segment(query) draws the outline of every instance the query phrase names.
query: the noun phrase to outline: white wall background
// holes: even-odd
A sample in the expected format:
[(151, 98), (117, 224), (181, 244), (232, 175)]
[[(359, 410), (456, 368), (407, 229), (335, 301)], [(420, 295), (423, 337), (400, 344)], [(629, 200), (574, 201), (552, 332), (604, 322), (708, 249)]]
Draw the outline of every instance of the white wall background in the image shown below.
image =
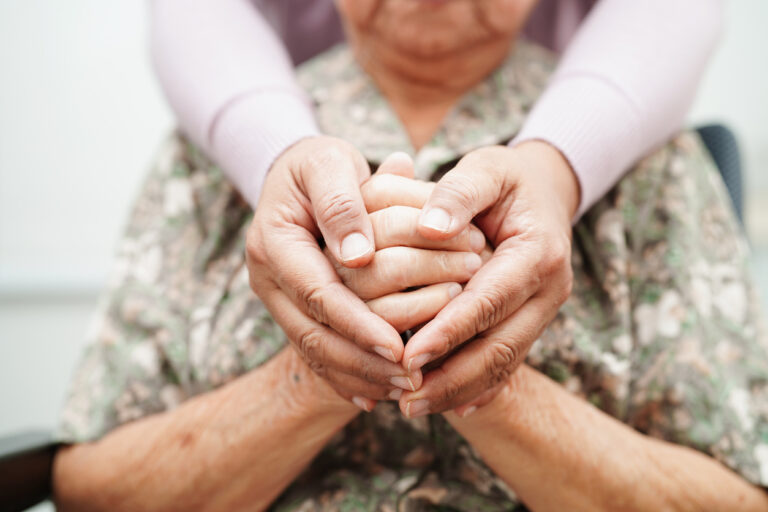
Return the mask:
[[(110, 256), (128, 207), (156, 147), (172, 126), (172, 119), (153, 80), (147, 56), (145, 4), (137, 0), (0, 0), (0, 251), (0, 434), (30, 425), (52, 426), (97, 292), (109, 268)], [(756, 248), (763, 289), (768, 289), (768, 208), (768, 59), (768, 0), (732, 0), (728, 9), (727, 32), (707, 76), (690, 121), (726, 120), (739, 134), (745, 150), (750, 188), (750, 228)]]
[(68, 0), (0, 0), (0, 129), (0, 290), (29, 292), (93, 291), (103, 279), (124, 214), (154, 149), (171, 125), (171, 117), (152, 78), (145, 41), (145, 2), (134, 0)]

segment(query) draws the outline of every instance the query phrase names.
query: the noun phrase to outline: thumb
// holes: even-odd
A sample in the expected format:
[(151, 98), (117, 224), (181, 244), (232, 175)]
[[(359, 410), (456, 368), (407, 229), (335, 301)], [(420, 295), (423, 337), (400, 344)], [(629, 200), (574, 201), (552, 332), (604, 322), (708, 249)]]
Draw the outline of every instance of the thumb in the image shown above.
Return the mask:
[(503, 164), (508, 148), (500, 147), (489, 147), (477, 150), (467, 155), (437, 183), (429, 199), (423, 207), (419, 222), (419, 231), (423, 236), (435, 240), (450, 239), (468, 226), (475, 216), (497, 202), (503, 192), (504, 182)]
[(360, 190), (361, 183), (370, 177), (370, 169), (366, 161), (355, 149), (350, 147), (345, 151), (340, 151), (336, 148), (321, 149), (322, 155), (314, 155), (309, 165), (302, 165), (301, 175), (305, 193), (308, 197), (315, 221), (333, 258), (345, 267), (354, 268), (364, 266), (372, 259), (375, 247), (373, 229)]

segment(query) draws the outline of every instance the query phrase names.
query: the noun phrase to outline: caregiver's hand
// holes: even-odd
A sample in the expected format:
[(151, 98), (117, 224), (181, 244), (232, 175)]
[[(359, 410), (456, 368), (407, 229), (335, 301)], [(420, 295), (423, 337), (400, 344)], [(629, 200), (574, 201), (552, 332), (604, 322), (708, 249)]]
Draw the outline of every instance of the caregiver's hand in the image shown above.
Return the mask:
[(534, 140), (512, 148), (500, 146), (482, 148), (467, 155), (438, 183), (422, 211), (419, 228), (422, 235), (435, 240), (447, 239), (464, 229), (473, 219), (495, 247), (493, 256), (473, 277), (462, 292), (411, 338), (404, 351), (403, 364), (412, 371), (450, 352), (469, 340), (467, 344), (425, 375), (422, 387), (416, 392), (403, 394), (399, 404), (405, 416), (416, 416), (460, 407), (459, 414), (466, 413), (474, 405), (490, 399), (489, 391), (505, 381), (524, 359), (531, 345), (553, 318), (571, 292), (572, 272), (570, 261), (571, 221), (579, 202), (578, 182), (566, 160), (554, 147)]
[(368, 306), (342, 283), (333, 266), (324, 255), (317, 240), (322, 237), (332, 257), (346, 267), (360, 267), (370, 262), (374, 254), (373, 229), (360, 193), (360, 184), (370, 177), (369, 164), (351, 144), (332, 137), (313, 137), (302, 140), (284, 152), (274, 164), (266, 180), (258, 207), (247, 235), (246, 255), (251, 287), (263, 301), (294, 346), (313, 369), (323, 374), (333, 373), (347, 398), (364, 394), (370, 384), (391, 387), (392, 377), (408, 377), (399, 362), (402, 358), (403, 344), (398, 332), (385, 320), (370, 310)]

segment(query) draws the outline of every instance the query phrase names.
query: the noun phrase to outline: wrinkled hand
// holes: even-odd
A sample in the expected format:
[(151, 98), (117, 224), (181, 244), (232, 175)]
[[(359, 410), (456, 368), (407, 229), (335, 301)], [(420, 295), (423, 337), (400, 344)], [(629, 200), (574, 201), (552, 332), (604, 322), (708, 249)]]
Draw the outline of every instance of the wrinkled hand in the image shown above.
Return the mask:
[(342, 283), (332, 264), (323, 253), (318, 241), (322, 238), (333, 259), (346, 267), (352, 268), (367, 265), (374, 257), (373, 228), (361, 196), (360, 185), (370, 177), (370, 169), (364, 157), (350, 144), (332, 137), (311, 137), (300, 141), (283, 153), (274, 164), (266, 180), (258, 207), (247, 234), (246, 257), (251, 287), (262, 300), (295, 348), (312, 369), (326, 378), (343, 398), (365, 397), (373, 385), (392, 389), (392, 377), (409, 377), (399, 362), (402, 356), (403, 344), (398, 332), (384, 319), (370, 310), (368, 306)]
[[(274, 165), (264, 187), (262, 197), (247, 236), (247, 261), (251, 284), (307, 364), (330, 383), (340, 395), (369, 411), (377, 400), (400, 397), (398, 389), (415, 390), (421, 383), (421, 372), (406, 372), (400, 364), (403, 345), (397, 330), (405, 330), (431, 319), (458, 291), (452, 283), (466, 282), (480, 264), (477, 254), (467, 254), (473, 244), (484, 246), (484, 236), (476, 228), (466, 229), (449, 241), (434, 241), (417, 234), (419, 209), (407, 207), (412, 197), (419, 196), (418, 207), (424, 203), (426, 184), (404, 179), (403, 175), (413, 173), (409, 159), (384, 162), (376, 180), (369, 180), (370, 170), (364, 158), (348, 143), (329, 137), (304, 139), (285, 152)], [(391, 188), (379, 186), (388, 178), (410, 182), (408, 187)], [(368, 211), (359, 186), (367, 181)], [(409, 287), (436, 284), (412, 292), (399, 293)], [(326, 259), (317, 240), (322, 236), (325, 242)], [(343, 284), (340, 274), (353, 290)], [(369, 300), (366, 305), (357, 295)]]
[[(450, 300), (461, 292), (461, 283), (467, 282), (482, 263), (480, 252), (489, 257), (485, 237), (477, 227), (470, 225), (452, 239), (433, 241), (418, 234), (418, 221), (421, 207), (427, 200), (434, 184), (413, 180), (413, 163), (408, 155), (397, 153), (386, 160), (372, 177), (362, 185), (361, 191), (373, 225), (376, 250), (373, 260), (366, 267), (349, 269), (335, 262), (336, 269), (344, 284), (357, 295), (367, 301), (369, 308), (388, 322), (399, 332), (414, 328), (432, 319)], [(395, 377), (390, 381), (399, 388), (390, 390), (370, 386), (364, 397), (378, 399), (399, 399), (403, 390), (413, 391), (422, 384), (421, 371), (410, 372), (407, 378)], [(369, 410), (375, 405), (372, 400), (364, 409)]]
[(419, 228), (421, 235), (433, 240), (449, 239), (474, 221), (495, 247), (492, 258), (473, 276), (462, 292), (411, 338), (404, 351), (403, 364), (412, 372), (437, 359), (449, 355), (438, 367), (424, 374), (423, 386), (415, 392), (405, 392), (400, 399), (400, 408), (405, 415), (411, 417), (453, 409), (460, 415), (465, 415), (492, 398), (494, 392), (523, 361), (529, 349), (570, 294), (572, 284), (571, 253), (571, 221), (579, 202), (578, 183), (568, 163), (557, 150), (543, 142), (526, 142), (514, 149), (500, 146), (479, 149), (467, 155), (440, 180), (422, 211)]

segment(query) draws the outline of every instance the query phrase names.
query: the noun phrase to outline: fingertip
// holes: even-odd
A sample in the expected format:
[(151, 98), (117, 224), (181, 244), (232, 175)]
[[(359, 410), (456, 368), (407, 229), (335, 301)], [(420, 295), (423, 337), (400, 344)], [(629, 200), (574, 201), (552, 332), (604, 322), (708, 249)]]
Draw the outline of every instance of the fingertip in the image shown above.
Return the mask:
[(471, 225), (470, 234), (470, 246), (471, 250), (477, 253), (481, 253), (486, 245), (486, 239), (484, 234), (477, 228)]
[(449, 299), (453, 299), (459, 295), (462, 291), (463, 290), (462, 286), (458, 283), (450, 283), (447, 288), (447, 292)]
[(411, 384), (412, 382), (413, 387), (412, 391), (416, 391), (420, 389), (423, 383), (423, 373), (419, 370), (415, 370), (417, 371), (409, 372), (409, 377)]
[(425, 399), (411, 399), (406, 403), (405, 410), (405, 416), (410, 419), (426, 416), (430, 411), (430, 402)]
[(364, 397), (354, 396), (351, 401), (359, 408), (367, 412), (371, 412), (374, 408), (377, 403), (375, 401)]
[(398, 363), (399, 359), (396, 357), (395, 353), (391, 348), (382, 346), (375, 346), (374, 349), (375, 352), (382, 357), (394, 363)]
[(465, 404), (465, 405), (455, 408), (453, 411), (456, 415), (463, 419), (468, 417), (473, 414), (477, 410), (477, 406), (473, 405)]
[(483, 263), (482, 258), (478, 254), (474, 253), (467, 253), (465, 260), (466, 267), (468, 272), (473, 275), (478, 270), (479, 270)]
[(413, 372), (418, 371), (432, 358), (431, 354), (420, 354), (409, 358), (407, 362), (407, 369), (409, 373)]
[(398, 401), (398, 405), (402, 415), (407, 418), (410, 419), (421, 416), (428, 412), (429, 402), (423, 398), (420, 398), (418, 393), (404, 391)]
[(408, 396), (411, 394), (407, 392), (403, 392), (398, 400), (398, 406), (402, 415), (405, 416), (406, 414), (406, 410), (408, 402)]
[(410, 155), (404, 152), (399, 151), (391, 154), (382, 162), (377, 170), (377, 174), (393, 174), (408, 178), (412, 178), (415, 176), (414, 163)]

